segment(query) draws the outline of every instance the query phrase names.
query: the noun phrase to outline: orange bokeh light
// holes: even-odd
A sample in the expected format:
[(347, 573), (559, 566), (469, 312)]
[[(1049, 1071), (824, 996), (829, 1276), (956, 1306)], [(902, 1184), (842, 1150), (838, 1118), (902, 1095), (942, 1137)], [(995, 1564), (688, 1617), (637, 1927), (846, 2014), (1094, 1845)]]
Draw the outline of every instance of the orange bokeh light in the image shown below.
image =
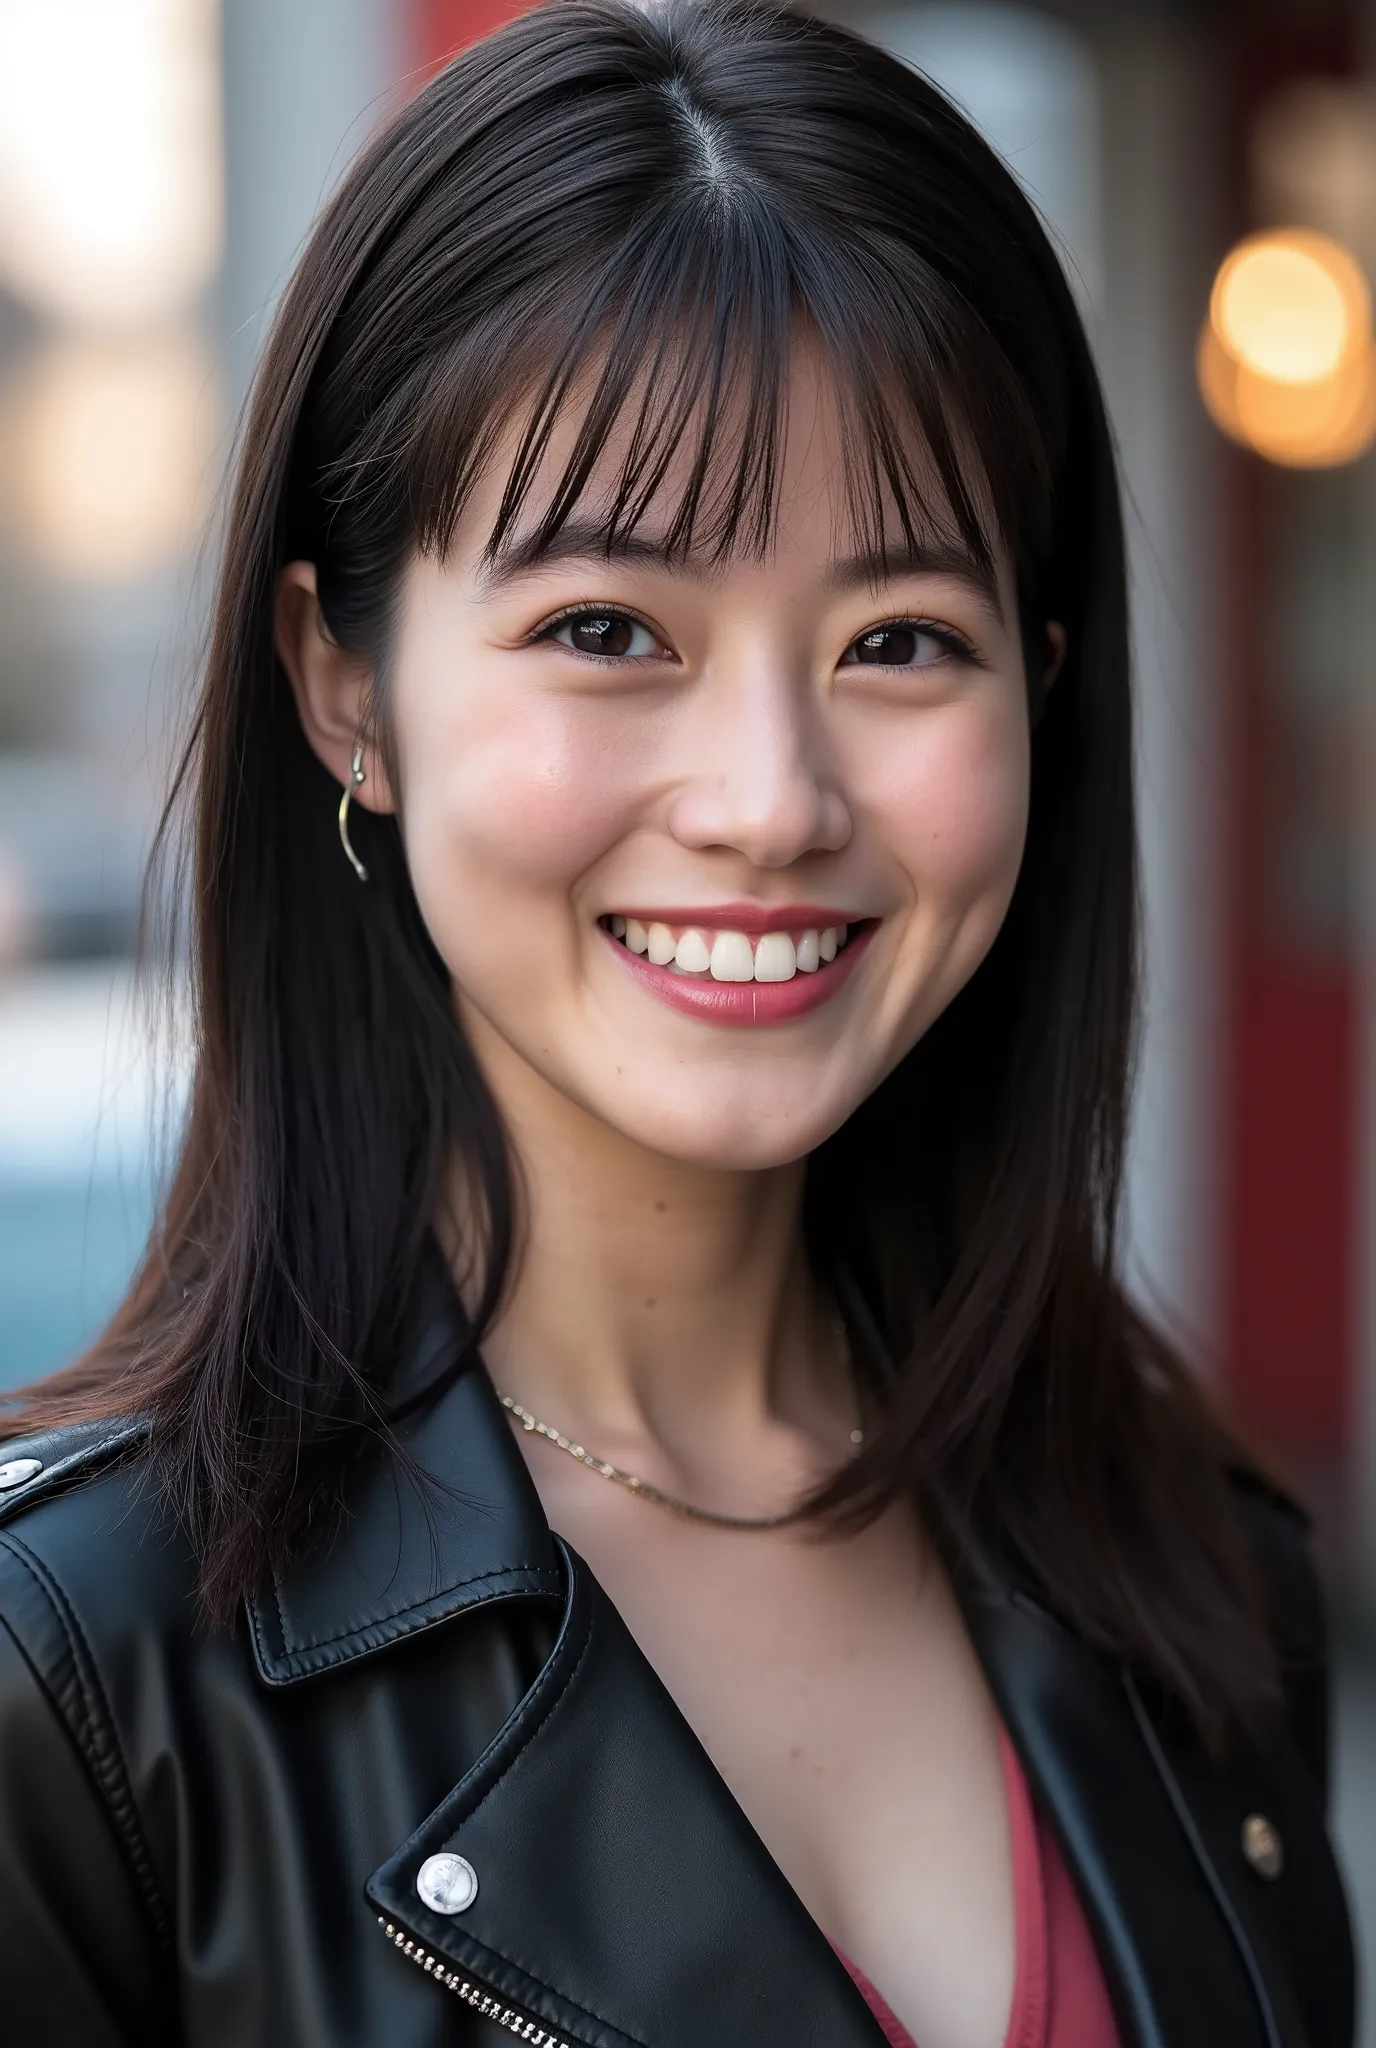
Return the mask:
[(1299, 467), (1334, 467), (1358, 459), (1376, 439), (1376, 362), (1370, 289), (1357, 261), (1332, 238), (1297, 230), (1252, 236), (1232, 250), (1218, 272), (1197, 354), (1197, 380), (1211, 417), (1230, 437), (1279, 465)]

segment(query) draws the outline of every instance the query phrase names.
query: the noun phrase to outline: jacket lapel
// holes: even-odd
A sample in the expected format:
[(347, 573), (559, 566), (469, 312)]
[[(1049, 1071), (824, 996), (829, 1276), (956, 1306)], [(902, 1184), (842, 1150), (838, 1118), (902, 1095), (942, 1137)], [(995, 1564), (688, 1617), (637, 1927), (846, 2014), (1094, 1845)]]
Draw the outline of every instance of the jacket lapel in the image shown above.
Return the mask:
[(1094, 1652), (1026, 1594), (988, 1580), (960, 1588), (967, 1622), (1006, 1725), (1048, 1815), (1091, 1922), (1125, 2042), (1151, 2048), (1304, 2048), (1306, 2037), (1289, 1985), (1268, 1960), (1280, 1953), (1274, 1942), (1257, 1941), (1257, 1905), (1245, 1895), (1259, 1883), (1239, 1854), (1245, 1802), (1232, 1817), (1226, 1771), (1196, 1758), (1191, 1770), (1216, 1788), (1202, 1810), (1186, 1792), (1179, 1769), (1196, 1754), (1192, 1741), (1181, 1741), (1177, 1761), (1155, 1727), (1129, 1674)]
[[(604, 1594), (576, 1556), (566, 1550), (569, 1592), (559, 1641), (536, 1685), (486, 1755), (368, 1885), (369, 1894), (387, 1925), (406, 1932), (464, 1985), (473, 1979), (562, 2039), (612, 2048), (880, 2048), (881, 2034), (846, 1973), (771, 1859)], [(448, 1917), (427, 1909), (416, 1886), (425, 1859), (445, 1852), (465, 1857), (477, 1877), (478, 1890), (468, 1909)]]

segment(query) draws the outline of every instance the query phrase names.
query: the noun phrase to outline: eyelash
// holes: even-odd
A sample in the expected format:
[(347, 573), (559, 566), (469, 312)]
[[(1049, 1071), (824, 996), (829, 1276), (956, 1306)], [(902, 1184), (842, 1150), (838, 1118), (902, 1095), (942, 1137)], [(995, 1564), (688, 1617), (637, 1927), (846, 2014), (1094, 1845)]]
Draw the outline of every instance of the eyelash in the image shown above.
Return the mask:
[[(533, 645), (552, 640), (558, 629), (580, 619), (598, 618), (622, 618), (642, 628), (660, 645), (667, 645), (667, 641), (648, 620), (623, 605), (579, 603), (568, 607), (544, 621), (530, 634), (526, 644)], [(570, 650), (578, 659), (607, 666), (623, 666), (627, 660), (642, 660), (649, 657), (606, 656), (583, 650)]]
[[(973, 644), (955, 628), (922, 616), (900, 615), (874, 622), (846, 646), (846, 654), (863, 639), (873, 633), (908, 629), (934, 640), (949, 657), (967, 664), (983, 666), (983, 660)], [(659, 632), (647, 619), (623, 606), (580, 603), (566, 608), (543, 622), (531, 633), (527, 644), (532, 645), (551, 640), (559, 628), (579, 619), (598, 617), (623, 618), (640, 627), (662, 644)], [(580, 660), (618, 667), (627, 661), (646, 657), (608, 656), (581, 650), (572, 650)], [(895, 664), (873, 663), (873, 667), (900, 666)]]
[[(908, 630), (932, 640), (940, 646), (945, 654), (958, 661), (971, 665), (984, 666), (984, 660), (972, 642), (955, 628), (921, 615), (904, 614), (873, 622), (847, 646), (846, 654), (862, 640), (875, 633)], [(876, 667), (897, 666), (875, 662)]]

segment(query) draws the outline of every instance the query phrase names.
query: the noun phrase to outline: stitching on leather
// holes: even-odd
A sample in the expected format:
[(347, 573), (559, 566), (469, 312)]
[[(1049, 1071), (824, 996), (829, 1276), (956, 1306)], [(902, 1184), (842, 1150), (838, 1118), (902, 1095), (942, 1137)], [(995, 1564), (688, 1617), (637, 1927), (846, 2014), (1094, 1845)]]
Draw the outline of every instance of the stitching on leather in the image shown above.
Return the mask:
[[(592, 1622), (589, 1616), (585, 1638), (572, 1671), (564, 1678), (557, 1669), (572, 1608), (573, 1576), (571, 1569), (559, 1590), (565, 1595), (565, 1619), (551, 1655), (528, 1691), (469, 1772), (397, 1850), (392, 1862), (404, 1862), (420, 1844), (430, 1839), (438, 1826), (441, 1840), (448, 1838), (461, 1823), (453, 1823), (448, 1817), (461, 1798), (465, 1785), (480, 1772), (487, 1758), (516, 1742), (520, 1746), (469, 1814), (477, 1811), (518, 1760), (520, 1755), (573, 1682), (591, 1640)], [(556, 1697), (546, 1706), (543, 1695), (552, 1690)], [(560, 1555), (568, 1557), (561, 1544)]]
[(132, 1783), (109, 1704), (101, 1687), (95, 1656), (81, 1620), (60, 1584), (37, 1556), (16, 1537), (5, 1536), (5, 1545), (31, 1572), (52, 1605), (72, 1647), (73, 1667), (92, 1729), (102, 1729), (109, 1752), (108, 1761), (91, 1754), (87, 1758), (104, 1789), (107, 1807), (124, 1835), (127, 1848), (154, 1920), (165, 1942), (170, 1942), (170, 1920), (132, 1790)]
[(164, 1949), (172, 1947), (170, 1918), (133, 1793), (129, 1772), (109, 1705), (101, 1687), (94, 1654), (79, 1617), (61, 1585), (34, 1552), (13, 1535), (4, 1534), (0, 1542), (22, 1568), (27, 1570), (49, 1605), (64, 1636), (84, 1714), (93, 1734), (99, 1729), (110, 1754), (102, 1758), (75, 1727), (71, 1731), (94, 1778), (127, 1855), (147, 1909)]
[[(538, 1572), (548, 1569), (525, 1561), (512, 1565), (505, 1565), (497, 1572), (485, 1570), (454, 1581), (443, 1589), (427, 1596), (425, 1601), (414, 1603), (399, 1613), (411, 1613), (444, 1599), (468, 1586), (516, 1572)], [(387, 1624), (399, 1615), (381, 1614), (351, 1624), (331, 1637), (290, 1638), (292, 1646), (287, 1653), (326, 1649), (355, 1636), (369, 1628)], [(287, 1626), (281, 1603), (279, 1581), (274, 1577), (273, 1584), (275, 1601), (285, 1646), (289, 1641)]]
[[(250, 1624), (265, 1665), (278, 1664), (288, 1661), (303, 1663), (303, 1669), (313, 1671), (327, 1668), (327, 1662), (320, 1654), (355, 1640), (371, 1629), (387, 1630), (384, 1642), (399, 1640), (454, 1616), (449, 1613), (434, 1613), (421, 1606), (357, 1624), (332, 1637), (309, 1640), (288, 1648), (279, 1653), (267, 1648), (259, 1625), (256, 1602), (248, 1601)], [(534, 1583), (533, 1591), (558, 1593), (562, 1588), (556, 1576), (545, 1566), (519, 1565), (457, 1581), (443, 1593), (430, 1596), (429, 1606), (466, 1587), (488, 1582), (499, 1590), (524, 1573)]]
[[(87, 1723), (94, 1721), (96, 1706), (78, 1655), (70, 1605), (60, 1599), (51, 1574), (44, 1569), (35, 1554), (17, 1538), (7, 1535), (0, 1539), (4, 1547), (35, 1582), (62, 1629), (70, 1662), (72, 1686), (77, 1696), (82, 1716)], [(84, 1744), (79, 1744), (87, 1761), (97, 1776), (104, 1776), (99, 1765)]]
[[(288, 1634), (285, 1615), (282, 1604), (280, 1582), (275, 1572), (272, 1581), (274, 1606), (278, 1622), (280, 1639), (283, 1647), (283, 1653), (287, 1654)], [(301, 1647), (311, 1647), (309, 1644)]]
[[(596, 1618), (590, 1616), (585, 1638), (572, 1669), (549, 1703), (543, 1706), (535, 1726), (523, 1737), (520, 1747), (465, 1817), (465, 1821), (472, 1819), (523, 1761), (535, 1736), (546, 1730), (557, 1712), (566, 1702), (591, 1648)], [(519, 1729), (524, 1727), (524, 1717), (510, 1726), (510, 1737), (514, 1740)], [(530, 1697), (531, 1710), (535, 1709), (535, 1692), (534, 1688)]]
[[(407, 1862), (421, 1841), (433, 1837), (438, 1823), (439, 1840), (449, 1839), (480, 1810), (528, 1754), (531, 1742), (550, 1722), (571, 1693), (592, 1646), (596, 1625), (595, 1609), (590, 1599), (583, 1638), (571, 1668), (563, 1676), (556, 1669), (562, 1640), (519, 1707), (494, 1740), (494, 1749), (509, 1744), (517, 1745), (507, 1763), (460, 1822), (451, 1822), (447, 1812), (461, 1796), (463, 1786), (457, 1788), (397, 1854), (396, 1864)], [(592, 2026), (611, 2029), (636, 2048), (648, 2048), (648, 2044), (561, 1990), (545, 1983), (537, 1970), (469, 1935), (467, 1941), (562, 2000)], [(580, 1590), (571, 1558), (562, 1542), (557, 1547), (565, 1568), (564, 1591), (569, 1600), (570, 1613)]]
[[(597, 1622), (595, 1609), (590, 1602), (584, 1638), (571, 1669), (560, 1683), (551, 1674), (552, 1666), (548, 1666), (528, 1696), (524, 1708), (508, 1725), (500, 1739), (520, 1743), (507, 1764), (457, 1825), (459, 1829), (474, 1817), (528, 1756), (530, 1743), (550, 1726), (559, 1710), (566, 1704), (593, 1645)], [(649, 2048), (644, 2039), (587, 2007), (561, 1989), (549, 1986), (534, 1967), (483, 1943), (474, 1943), (535, 1983), (551, 1991), (596, 2027), (611, 2028), (637, 2048)], [(537, 1696), (546, 1680), (555, 1695), (537, 1708)], [(444, 1838), (457, 1831), (451, 1827)], [(527, 1725), (535, 1716), (535, 1727)]]
[(250, 1630), (257, 1650), (260, 1667), (267, 1664), (271, 1655), (264, 1640), (259, 1622), (257, 1603), (250, 1599), (245, 1602), (248, 1615)]

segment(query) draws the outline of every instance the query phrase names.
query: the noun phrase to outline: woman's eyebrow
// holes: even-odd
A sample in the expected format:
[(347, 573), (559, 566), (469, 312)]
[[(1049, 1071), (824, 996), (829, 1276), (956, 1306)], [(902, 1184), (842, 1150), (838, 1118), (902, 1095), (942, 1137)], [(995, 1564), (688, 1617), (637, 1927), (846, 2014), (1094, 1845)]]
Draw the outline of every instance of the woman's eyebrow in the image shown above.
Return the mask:
[[(506, 537), (487, 552), (478, 574), (483, 594), (490, 597), (524, 576), (546, 568), (574, 563), (637, 566), (694, 574), (695, 557), (649, 532), (608, 533), (605, 523), (573, 516), (547, 535), (537, 527), (526, 534)], [(829, 588), (846, 591), (861, 585), (876, 589), (905, 576), (939, 575), (968, 586), (1002, 624), (1003, 610), (995, 570), (958, 545), (934, 541), (865, 549), (834, 559), (825, 576)], [(723, 562), (708, 559), (696, 565), (706, 581), (723, 572)]]
[(847, 590), (861, 584), (876, 588), (904, 577), (937, 575), (965, 584), (988, 606), (999, 623), (1003, 624), (1003, 607), (994, 565), (980, 562), (973, 554), (958, 546), (936, 542), (916, 542), (860, 551), (834, 560), (826, 578), (833, 588)]
[(491, 595), (523, 576), (548, 567), (590, 562), (677, 569), (681, 572), (690, 565), (683, 551), (671, 548), (664, 540), (647, 533), (608, 533), (605, 523), (590, 519), (569, 518), (548, 535), (537, 528), (527, 534), (507, 537), (488, 549), (478, 573), (484, 595)]

